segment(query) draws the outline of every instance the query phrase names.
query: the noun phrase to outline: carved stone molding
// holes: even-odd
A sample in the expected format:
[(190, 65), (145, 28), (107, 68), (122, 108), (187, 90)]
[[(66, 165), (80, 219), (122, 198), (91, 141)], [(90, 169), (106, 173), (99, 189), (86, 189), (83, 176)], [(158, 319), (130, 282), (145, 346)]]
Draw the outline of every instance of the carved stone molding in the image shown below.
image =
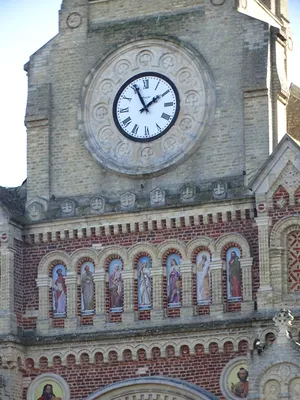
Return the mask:
[[(205, 136), (212, 121), (215, 107), (215, 92), (213, 78), (208, 66), (201, 55), (179, 43), (168, 40), (148, 39), (130, 43), (120, 48), (110, 55), (101, 63), (91, 70), (82, 89), (79, 112), (79, 128), (84, 138), (86, 146), (96, 160), (107, 168), (122, 174), (137, 176), (159, 173), (177, 163), (199, 148)], [(144, 73), (150, 70), (166, 77), (174, 83), (180, 95), (180, 112), (175, 123), (168, 132), (152, 141), (143, 142), (132, 140), (122, 135), (115, 125), (111, 109), (116, 93), (121, 86), (132, 77), (140, 73)]]

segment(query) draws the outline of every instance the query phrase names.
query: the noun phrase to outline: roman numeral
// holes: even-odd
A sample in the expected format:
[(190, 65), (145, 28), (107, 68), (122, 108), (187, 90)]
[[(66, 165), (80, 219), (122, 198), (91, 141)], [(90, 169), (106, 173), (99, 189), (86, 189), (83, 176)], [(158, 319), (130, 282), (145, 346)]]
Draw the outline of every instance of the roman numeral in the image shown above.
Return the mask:
[(131, 117), (130, 117), (126, 118), (126, 119), (122, 121), (123, 124), (126, 128), (131, 122)]
[(149, 79), (143, 79), (143, 89), (148, 89), (149, 87)]
[(145, 136), (148, 136), (146, 137), (150, 136), (150, 134), (149, 127), (145, 126)]
[(164, 92), (161, 96), (163, 97), (171, 91), (169, 90), (168, 90)]
[(172, 107), (174, 103), (172, 102), (166, 102), (168, 103), (164, 103), (164, 107)]
[(159, 133), (161, 132), (161, 128), (156, 122), (156, 126)]
[(168, 121), (170, 119), (170, 115), (169, 115), (165, 113), (164, 112), (161, 116), (161, 118), (162, 118)]
[(122, 99), (129, 100), (127, 101), (131, 102), (132, 98), (129, 98), (124, 95), (123, 94)]
[(131, 132), (133, 134), (137, 134), (139, 127), (137, 124), (135, 124)]
[(157, 85), (156, 85), (155, 89), (156, 91), (160, 83), (160, 81), (158, 81)]
[(122, 108), (120, 109), (120, 113), (124, 113), (129, 112), (129, 107), (125, 107), (127, 108)]

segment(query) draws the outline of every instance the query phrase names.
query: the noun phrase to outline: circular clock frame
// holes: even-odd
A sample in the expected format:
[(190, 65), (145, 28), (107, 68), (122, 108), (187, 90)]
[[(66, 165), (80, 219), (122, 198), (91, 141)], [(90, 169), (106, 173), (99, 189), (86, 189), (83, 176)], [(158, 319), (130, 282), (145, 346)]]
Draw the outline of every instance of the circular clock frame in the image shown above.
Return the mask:
[[(215, 88), (213, 76), (207, 64), (201, 55), (195, 50), (174, 41), (159, 39), (146, 39), (132, 42), (114, 51), (92, 69), (85, 80), (81, 93), (78, 116), (78, 126), (84, 141), (85, 145), (94, 158), (105, 168), (132, 177), (150, 176), (160, 174), (182, 162), (200, 147), (213, 122), (215, 107)], [(180, 107), (170, 128), (152, 140), (134, 140), (121, 133), (115, 121), (113, 107), (117, 95), (131, 79), (150, 73), (154, 75), (166, 77), (177, 88)]]
[[(178, 91), (173, 82), (167, 77), (159, 73), (151, 72), (145, 72), (134, 76), (124, 83), (116, 94), (113, 106), (113, 115), (115, 123), (120, 132), (127, 138), (131, 140), (143, 142), (149, 142), (157, 139), (166, 133), (173, 126), (177, 119), (180, 107), (180, 101)], [(147, 88), (139, 87), (139, 95), (132, 85), (136, 82), (140, 84), (145, 78), (153, 78), (155, 85), (149, 85), (149, 79)], [(140, 135), (134, 128), (140, 126), (134, 122), (142, 123), (140, 131), (145, 133)], [(126, 121), (129, 117), (131, 122), (127, 128), (121, 120)], [(123, 103), (126, 108), (121, 109), (120, 103), (123, 95), (124, 100)], [(146, 101), (147, 112), (140, 101)], [(128, 91), (131, 95), (130, 99), (124, 96)], [(122, 118), (120, 111), (126, 110), (127, 110)], [(135, 118), (131, 119), (129, 114), (134, 114)], [(160, 87), (164, 86), (163, 92)], [(142, 95), (142, 99), (138, 98)]]

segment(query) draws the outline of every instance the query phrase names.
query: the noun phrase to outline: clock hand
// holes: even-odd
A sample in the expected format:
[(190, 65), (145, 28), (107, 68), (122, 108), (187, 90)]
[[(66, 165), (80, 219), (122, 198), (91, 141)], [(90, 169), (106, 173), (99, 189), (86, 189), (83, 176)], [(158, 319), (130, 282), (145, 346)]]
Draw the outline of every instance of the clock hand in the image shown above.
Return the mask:
[(141, 113), (146, 110), (148, 112), (149, 112), (148, 107), (154, 103), (158, 102), (156, 101), (162, 96), (158, 95), (154, 97), (153, 97), (151, 101), (146, 105), (147, 106), (141, 109), (140, 110)]
[(139, 88), (137, 85), (133, 85), (133, 89), (135, 93), (137, 93), (140, 100), (142, 104), (145, 111), (148, 112), (148, 110), (143, 98), (140, 93)]

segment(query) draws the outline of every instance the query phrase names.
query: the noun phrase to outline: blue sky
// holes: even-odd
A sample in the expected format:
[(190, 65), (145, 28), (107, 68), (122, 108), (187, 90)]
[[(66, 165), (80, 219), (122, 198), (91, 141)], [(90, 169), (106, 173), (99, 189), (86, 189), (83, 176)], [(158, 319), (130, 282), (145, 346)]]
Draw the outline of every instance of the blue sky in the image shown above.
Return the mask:
[[(31, 55), (58, 32), (58, 13), (62, 0), (0, 0), (0, 41), (1, 51), (0, 74), (0, 108), (1, 112), (0, 125), (0, 186), (19, 186), (26, 177), (26, 131), (24, 125), (24, 120), (27, 92), (27, 81), (26, 74), (23, 70), (23, 66), (28, 60)], [(290, 19), (292, 23), (292, 29), (294, 36), (294, 52), (290, 79), (300, 87), (300, 0), (289, 0), (290, 8)]]

